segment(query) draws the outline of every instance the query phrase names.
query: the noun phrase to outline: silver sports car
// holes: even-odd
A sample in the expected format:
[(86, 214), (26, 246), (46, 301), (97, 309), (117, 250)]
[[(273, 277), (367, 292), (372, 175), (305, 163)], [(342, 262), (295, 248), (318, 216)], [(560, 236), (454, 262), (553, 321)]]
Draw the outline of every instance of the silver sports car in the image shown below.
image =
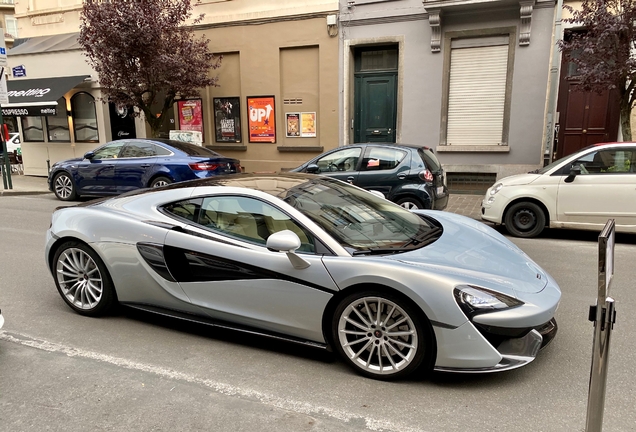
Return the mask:
[(47, 235), (46, 260), (62, 298), (75, 312), (91, 316), (106, 314), (116, 303), (178, 318), (260, 334), (337, 351), (347, 364), (366, 377), (392, 380), (418, 371), (435, 370), (473, 373), (509, 370), (528, 364), (554, 336), (557, 328), (554, 316), (561, 294), (557, 283), (528, 256), (499, 233), (477, 221), (450, 213), (423, 210), (411, 212), (364, 190), (330, 178), (301, 174), (259, 175), (240, 174), (180, 183), (55, 210)]

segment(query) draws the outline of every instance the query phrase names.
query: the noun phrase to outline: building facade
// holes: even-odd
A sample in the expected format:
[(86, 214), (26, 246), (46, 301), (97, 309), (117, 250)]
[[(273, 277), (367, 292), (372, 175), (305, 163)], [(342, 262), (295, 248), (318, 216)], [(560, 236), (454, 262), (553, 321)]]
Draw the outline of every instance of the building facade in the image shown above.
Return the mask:
[(374, 141), (417, 143), (434, 149), (447, 172), (449, 183), (490, 184), (497, 178), (538, 168), (543, 164), (546, 145), (546, 118), (552, 48), (554, 44), (555, 2), (538, 0), (522, 1), (496, 0), (342, 0), (340, 17), (342, 66), (340, 79), (342, 120), (340, 131), (343, 143)]
[[(219, 86), (202, 89), (197, 94), (186, 95), (176, 103), (163, 131), (167, 137), (170, 130), (194, 130), (202, 132), (203, 145), (240, 160), (246, 171), (273, 171), (298, 165), (312, 155), (338, 146), (338, 54), (337, 1), (315, 0), (298, 3), (293, 1), (206, 0), (197, 2), (192, 15), (205, 14), (205, 19), (194, 28), (195, 36), (204, 34), (209, 38), (211, 51), (223, 56), (221, 67), (209, 73), (219, 77)], [(102, 100), (98, 76), (88, 65), (77, 42), (82, 1), (32, 0), (15, 6), (20, 37), (27, 40), (9, 51), (9, 66), (26, 72), (9, 80), (9, 104), (2, 107), (21, 134), (25, 174), (46, 176), (48, 164), (70, 157), (80, 157), (86, 152), (112, 139), (148, 136), (149, 130), (141, 118), (131, 118), (129, 110), (116, 108)], [(50, 89), (38, 103), (28, 98), (39, 89)]]

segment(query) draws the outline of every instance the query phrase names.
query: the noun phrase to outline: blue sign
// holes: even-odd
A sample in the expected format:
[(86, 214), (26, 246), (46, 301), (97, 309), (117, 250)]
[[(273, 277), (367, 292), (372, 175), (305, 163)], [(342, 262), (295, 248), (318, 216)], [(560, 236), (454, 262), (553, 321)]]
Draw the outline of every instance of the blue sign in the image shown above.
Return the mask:
[(15, 77), (25, 77), (26, 75), (26, 70), (23, 64), (18, 66), (12, 68), (12, 76)]
[(4, 47), (0, 47), (0, 55), (6, 55), (6, 48)]

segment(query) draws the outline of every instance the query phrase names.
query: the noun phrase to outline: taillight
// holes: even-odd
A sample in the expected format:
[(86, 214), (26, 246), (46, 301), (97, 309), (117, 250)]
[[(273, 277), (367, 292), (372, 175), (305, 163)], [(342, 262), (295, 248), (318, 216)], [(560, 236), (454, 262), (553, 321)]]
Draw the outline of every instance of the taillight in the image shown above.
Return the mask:
[(432, 183), (434, 179), (433, 174), (427, 169), (424, 170), (419, 172), (419, 174), (418, 174), (420, 179), (427, 182)]
[(219, 168), (219, 164), (215, 163), (207, 162), (200, 162), (198, 163), (193, 163), (189, 164), (189, 165), (192, 170), (199, 171), (213, 171)]

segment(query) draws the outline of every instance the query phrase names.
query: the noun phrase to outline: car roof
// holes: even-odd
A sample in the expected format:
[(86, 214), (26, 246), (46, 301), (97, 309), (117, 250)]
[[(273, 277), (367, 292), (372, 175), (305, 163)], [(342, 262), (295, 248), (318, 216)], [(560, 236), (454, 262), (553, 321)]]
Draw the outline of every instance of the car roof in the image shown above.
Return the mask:
[(417, 148), (431, 149), (431, 148), (420, 144), (402, 143), (356, 143), (349, 145), (356, 146), (362, 146), (366, 147), (370, 146), (381, 147), (403, 147), (412, 149)]

